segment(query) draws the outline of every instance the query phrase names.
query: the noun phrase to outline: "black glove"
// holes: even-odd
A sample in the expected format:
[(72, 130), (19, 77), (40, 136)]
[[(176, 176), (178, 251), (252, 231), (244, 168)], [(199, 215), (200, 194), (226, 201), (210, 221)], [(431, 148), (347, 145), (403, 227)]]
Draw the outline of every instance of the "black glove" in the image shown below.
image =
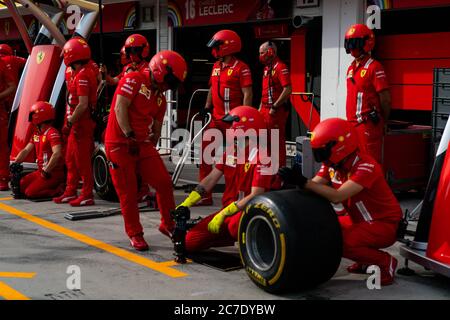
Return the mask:
[(189, 208), (185, 206), (179, 205), (175, 210), (171, 211), (171, 215), (174, 220), (176, 221), (180, 219), (190, 220), (190, 210)]
[(279, 169), (278, 174), (285, 184), (296, 185), (301, 188), (305, 188), (304, 187), (308, 179), (302, 175), (300, 168), (297, 166), (295, 164), (293, 168), (285, 167), (283, 167)]
[(126, 134), (126, 136), (128, 139), (128, 153), (133, 156), (138, 156), (140, 151), (140, 147), (139, 144), (136, 139), (134, 131), (130, 131), (130, 132)]
[(200, 110), (199, 114), (201, 118), (205, 118), (207, 115), (211, 113), (211, 109), (207, 108), (204, 108)]

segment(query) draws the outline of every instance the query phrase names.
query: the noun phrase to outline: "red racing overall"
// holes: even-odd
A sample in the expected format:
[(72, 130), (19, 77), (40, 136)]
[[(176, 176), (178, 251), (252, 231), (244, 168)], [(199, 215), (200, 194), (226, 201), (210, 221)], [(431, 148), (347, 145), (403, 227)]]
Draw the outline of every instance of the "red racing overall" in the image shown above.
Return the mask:
[(215, 216), (219, 212), (233, 202), (241, 199), (251, 193), (252, 187), (258, 187), (263, 188), (267, 191), (271, 189), (274, 176), (269, 173), (269, 169), (258, 161), (254, 161), (258, 154), (257, 149), (253, 149), (249, 154), (246, 164), (236, 164), (236, 157), (232, 154), (224, 155), (222, 163), (216, 164), (216, 168), (224, 174), (226, 188), (222, 198), (222, 209), (210, 215), (203, 219), (193, 228), (187, 233), (185, 243), (187, 252), (194, 252), (204, 250), (212, 247), (231, 246), (237, 241), (238, 229), (241, 215), (241, 211), (225, 219), (219, 233), (215, 234), (208, 231), (208, 224)]
[[(8, 145), (8, 137), (9, 113), (11, 105), (11, 97), (5, 97), (0, 103), (0, 179), (4, 185), (8, 183), (10, 174), (9, 169), (9, 163), (10, 151)], [(6, 89), (8, 84), (16, 84), (10, 65), (6, 65), (2, 58), (0, 61), (0, 92), (2, 92)]]
[(60, 134), (54, 127), (49, 127), (41, 134), (37, 129), (29, 142), (34, 144), (34, 146), (37, 157), (38, 170), (22, 178), (20, 182), (20, 187), (25, 196), (30, 199), (37, 198), (47, 198), (56, 196), (59, 192), (65, 181), (64, 164), (62, 159), (52, 170), (50, 178), (47, 179), (43, 178), (41, 172), (53, 155), (52, 148), (58, 145), (62, 145), (62, 139)]
[[(361, 149), (367, 151), (376, 160), (381, 164), (382, 160), (382, 152), (384, 129), (385, 119), (383, 119), (380, 100), (379, 93), (389, 88), (387, 78), (384, 70), (381, 64), (368, 55), (356, 66), (355, 60), (350, 66), (347, 73), (347, 91), (346, 114), (347, 118), (355, 127), (359, 135)], [(372, 114), (378, 117), (378, 123), (374, 122), (369, 115)]]
[[(166, 102), (163, 94), (147, 87), (148, 80), (142, 73), (135, 71), (126, 74), (120, 81), (116, 89), (106, 131), (105, 140), (107, 156), (110, 163), (110, 170), (113, 182), (119, 198), (127, 235), (131, 237), (143, 234), (143, 228), (140, 222), (138, 206), (137, 174), (142, 178), (142, 183), (152, 186), (157, 191), (157, 200), (161, 215), (161, 226), (170, 231), (173, 227), (173, 221), (170, 216), (170, 212), (175, 208), (171, 178), (158, 152), (150, 139), (151, 127), (154, 119), (162, 122), (166, 109)], [(128, 114), (130, 125), (136, 136), (136, 140), (139, 146), (139, 152), (136, 154), (129, 152), (129, 141), (125, 136), (118, 123), (115, 111), (118, 94), (132, 101), (128, 109)]]
[(83, 67), (80, 71), (74, 72), (69, 66), (66, 71), (66, 81), (68, 93), (68, 102), (65, 123), (65, 127), (67, 127), (67, 117), (71, 116), (79, 102), (79, 96), (87, 96), (89, 100), (89, 107), (79, 119), (72, 125), (68, 138), (65, 158), (67, 169), (67, 184), (65, 194), (71, 195), (76, 193), (80, 179), (81, 177), (83, 184), (81, 195), (85, 198), (92, 198), (93, 194), (94, 180), (93, 180), (91, 159), (94, 148), (94, 135), (95, 123), (92, 119), (91, 114), (91, 108), (95, 106), (97, 97), (97, 77), (90, 65)]
[(343, 256), (354, 261), (364, 265), (376, 265), (380, 267), (388, 267), (391, 261), (391, 256), (387, 253), (378, 249), (389, 247), (395, 243), (397, 230), (402, 213), (399, 203), (395, 198), (385, 179), (380, 166), (371, 156), (360, 154), (348, 161), (349, 167), (337, 170), (323, 165), (317, 175), (331, 182), (334, 188), (339, 189), (348, 179), (364, 187), (361, 192), (342, 203), (351, 218), (345, 217), (340, 218), (343, 232), (343, 239), (344, 245)]
[[(226, 134), (226, 129), (230, 129), (230, 125), (221, 120), (229, 111), (238, 106), (242, 105), (244, 96), (241, 89), (252, 86), (252, 81), (250, 69), (245, 63), (233, 57), (228, 65), (223, 66), (222, 62), (218, 61), (214, 64), (209, 83), (211, 90), (213, 110), (212, 111), (212, 120), (207, 129), (217, 129), (221, 131), (225, 140)], [(212, 165), (207, 163), (202, 159), (199, 170), (199, 181), (206, 177), (212, 170)], [(206, 141), (202, 141), (202, 151), (212, 142)]]
[(264, 69), (263, 77), (261, 107), (260, 111), (269, 129), (269, 134), (271, 129), (279, 129), (279, 166), (281, 167), (286, 165), (286, 139), (285, 135), (286, 129), (286, 124), (289, 113), (288, 107), (286, 104), (277, 107), (275, 114), (271, 115), (270, 112), (271, 108), (281, 95), (284, 87), (291, 85), (289, 70), (287, 66), (278, 58), (276, 58), (272, 65), (266, 65)]

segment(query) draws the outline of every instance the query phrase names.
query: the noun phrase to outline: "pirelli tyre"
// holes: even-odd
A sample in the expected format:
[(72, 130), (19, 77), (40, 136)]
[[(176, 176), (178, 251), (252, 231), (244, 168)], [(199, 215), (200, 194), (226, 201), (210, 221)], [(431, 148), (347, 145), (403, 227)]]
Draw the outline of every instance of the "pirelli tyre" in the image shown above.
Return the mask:
[(256, 197), (249, 203), (240, 221), (238, 240), (241, 257), (246, 271), (251, 280), (258, 286), (268, 292), (275, 293), (312, 288), (331, 279), (339, 267), (342, 255), (342, 237), (340, 225), (337, 216), (329, 202), (318, 196), (301, 190), (284, 190), (267, 193)]
[(117, 201), (118, 199), (115, 189), (113, 185), (111, 176), (109, 170), (108, 162), (106, 156), (105, 148), (103, 144), (99, 144), (96, 148), (93, 155), (92, 160), (92, 167), (94, 179), (94, 187), (98, 196), (103, 200), (112, 201)]

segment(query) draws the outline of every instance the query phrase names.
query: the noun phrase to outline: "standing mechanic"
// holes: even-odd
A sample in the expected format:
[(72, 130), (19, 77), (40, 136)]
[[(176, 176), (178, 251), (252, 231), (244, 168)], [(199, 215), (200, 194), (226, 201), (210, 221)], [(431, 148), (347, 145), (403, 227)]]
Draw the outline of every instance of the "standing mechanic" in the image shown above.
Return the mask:
[(388, 285), (393, 283), (395, 271), (398, 263), (396, 259), (388, 253), (379, 249), (390, 247), (395, 243), (398, 226), (402, 216), (400, 205), (394, 196), (385, 179), (380, 165), (369, 155), (359, 151), (357, 133), (350, 123), (342, 119), (332, 118), (319, 123), (312, 134), (311, 145), (316, 161), (323, 162), (321, 169), (312, 180), (307, 180), (299, 171), (286, 168), (281, 168), (279, 174), (285, 182), (296, 185), (319, 194), (333, 203), (342, 203), (349, 215), (340, 218), (343, 234), (343, 256), (356, 262), (347, 269), (350, 273), (365, 273), (368, 266), (375, 265), (381, 268), (381, 285)]
[(260, 111), (264, 118), (269, 130), (279, 130), (279, 147), (278, 154), (280, 166), (286, 166), (286, 139), (285, 135), (286, 131), (286, 123), (289, 115), (288, 102), (292, 90), (289, 70), (285, 63), (282, 62), (277, 55), (277, 47), (273, 42), (269, 41), (261, 44), (259, 51), (259, 59), (262, 64), (265, 65), (263, 74), (262, 95), (260, 107)]
[[(210, 88), (203, 113), (212, 112), (212, 120), (207, 129), (219, 129), (225, 138), (225, 131), (231, 126), (220, 120), (234, 108), (241, 105), (251, 106), (253, 97), (251, 72), (248, 66), (243, 62), (237, 59), (234, 55), (241, 51), (241, 40), (238, 34), (230, 30), (221, 30), (214, 35), (212, 39), (208, 42), (207, 46), (212, 49), (212, 55), (218, 61), (214, 64), (209, 83)], [(199, 181), (203, 180), (212, 170), (212, 164), (206, 163), (203, 155), (199, 173)], [(206, 193), (199, 204), (208, 205), (212, 205), (212, 197), (211, 193)], [(202, 142), (202, 151), (211, 143), (204, 140)]]
[(174, 229), (174, 223), (169, 213), (175, 208), (171, 178), (158, 152), (155, 147), (161, 132), (163, 118), (166, 110), (166, 103), (163, 92), (167, 90), (176, 90), (179, 84), (185, 80), (187, 73), (186, 61), (177, 53), (173, 51), (161, 51), (154, 56), (149, 64), (150, 75), (136, 71), (127, 73), (120, 81), (116, 89), (106, 131), (105, 140), (107, 157), (110, 162), (110, 170), (114, 186), (118, 194), (125, 225), (125, 230), (130, 239), (131, 245), (137, 250), (141, 251), (148, 250), (148, 245), (143, 237), (143, 229), (139, 219), (139, 214), (137, 193), (137, 174), (141, 177), (143, 182), (156, 189), (158, 205), (161, 213), (161, 223), (158, 230), (169, 237)]
[(29, 120), (36, 128), (34, 133), (29, 142), (23, 150), (19, 152), (14, 163), (22, 163), (33, 150), (36, 150), (38, 169), (32, 173), (27, 175), (20, 180), (20, 192), (30, 199), (54, 197), (62, 193), (65, 180), (64, 167), (64, 160), (62, 148), (62, 139), (60, 133), (51, 125), (55, 117), (55, 112), (53, 107), (49, 102), (39, 101), (32, 105), (29, 116)]
[(9, 190), (9, 185), (8, 185), (10, 177), (9, 168), (9, 162), (10, 152), (8, 144), (8, 125), (11, 99), (17, 87), (11, 66), (6, 64), (1, 58), (0, 61), (0, 191), (5, 191)]
[(366, 150), (378, 163), (382, 164), (382, 158), (383, 138), (385, 130), (385, 124), (388, 120), (391, 108), (391, 96), (389, 91), (389, 87), (386, 75), (382, 65), (371, 57), (371, 52), (374, 48), (375, 44), (375, 35), (365, 24), (357, 24), (350, 27), (345, 36), (345, 48), (347, 53), (352, 55), (355, 59), (350, 66), (347, 73), (347, 96), (346, 111), (347, 119), (355, 126), (362, 146), (365, 146)]
[[(92, 112), (95, 107), (97, 96), (97, 75), (94, 71), (92, 66), (89, 62), (91, 58), (91, 51), (86, 41), (80, 38), (72, 38), (66, 42), (63, 48), (64, 62), (67, 66), (66, 73), (66, 83), (68, 92), (66, 117), (62, 133), (68, 135), (67, 145), (65, 159), (67, 170), (67, 177), (66, 188), (63, 194), (59, 197), (53, 199), (55, 203), (68, 203), (72, 206), (86, 206), (94, 204), (93, 191), (93, 180), (91, 158), (94, 148), (94, 135), (95, 123), (92, 117)], [(81, 177), (83, 185), (80, 196), (77, 196), (77, 187)]]
[[(26, 59), (18, 56), (14, 56), (12, 48), (9, 45), (5, 44), (0, 44), (0, 59), (1, 59), (8, 65), (9, 65), (12, 71), (12, 75), (17, 86), (19, 79), (20, 72), (24, 67), (26, 63)], [(12, 101), (14, 97), (12, 97), (11, 102), (12, 104)]]
[[(248, 137), (245, 141), (245, 158), (239, 159), (238, 154), (238, 149), (243, 148), (239, 145), (232, 146), (231, 152), (224, 152), (223, 161), (217, 164), (208, 176), (204, 178), (191, 194), (175, 210), (181, 212), (195, 205), (206, 194), (212, 190), (222, 176), (224, 176), (226, 188), (222, 198), (222, 209), (203, 219), (186, 234), (185, 245), (187, 252), (194, 252), (204, 250), (211, 247), (228, 246), (233, 245), (237, 240), (238, 230), (241, 212), (252, 198), (271, 189), (274, 176), (272, 170), (260, 162), (260, 155), (261, 145), (250, 150)], [(253, 133), (259, 134), (261, 129), (267, 129), (263, 118), (256, 108), (245, 106), (239, 106), (230, 111), (223, 121), (231, 123), (231, 130), (240, 130), (234, 135), (239, 138), (239, 133), (245, 137), (253, 135), (249, 130), (253, 129)]]

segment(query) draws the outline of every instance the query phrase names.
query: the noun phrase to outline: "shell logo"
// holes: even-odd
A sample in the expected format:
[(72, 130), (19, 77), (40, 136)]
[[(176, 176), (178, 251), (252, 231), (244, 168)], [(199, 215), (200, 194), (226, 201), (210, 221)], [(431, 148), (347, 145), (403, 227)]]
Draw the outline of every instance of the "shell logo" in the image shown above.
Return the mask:
[(229, 43), (229, 41), (227, 39), (225, 42), (225, 45), (228, 45)]
[(37, 64), (41, 64), (45, 57), (45, 52), (41, 51), (37, 53), (36, 60)]
[(78, 39), (78, 42), (83, 45), (86, 45), (87, 44), (85, 40), (83, 39)]
[(345, 140), (344, 136), (339, 136), (338, 140), (339, 142), (343, 142)]
[(246, 117), (242, 117), (241, 120), (242, 122), (246, 122), (248, 119)]
[(163, 59), (162, 62), (165, 66), (168, 62), (167, 59)]

